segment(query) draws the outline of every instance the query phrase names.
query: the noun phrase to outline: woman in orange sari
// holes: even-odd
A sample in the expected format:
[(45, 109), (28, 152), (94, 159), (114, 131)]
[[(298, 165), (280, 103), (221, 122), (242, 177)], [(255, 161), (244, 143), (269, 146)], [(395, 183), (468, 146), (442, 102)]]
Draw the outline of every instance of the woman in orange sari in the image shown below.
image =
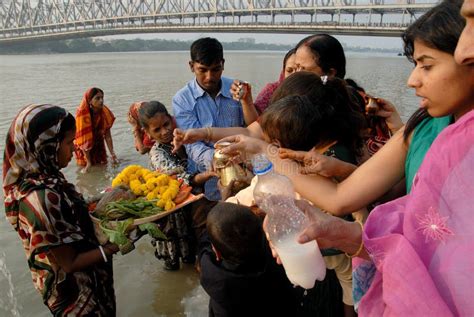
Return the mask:
[(75, 154), (78, 166), (84, 166), (82, 172), (86, 173), (92, 165), (103, 164), (107, 164), (107, 154), (105, 148), (105, 143), (107, 144), (112, 160), (115, 163), (117, 159), (113, 147), (113, 143), (110, 130), (114, 122), (115, 118), (113, 114), (108, 107), (104, 105), (104, 94), (102, 90), (94, 87), (87, 90), (82, 99), (81, 103), (78, 108), (76, 114)]

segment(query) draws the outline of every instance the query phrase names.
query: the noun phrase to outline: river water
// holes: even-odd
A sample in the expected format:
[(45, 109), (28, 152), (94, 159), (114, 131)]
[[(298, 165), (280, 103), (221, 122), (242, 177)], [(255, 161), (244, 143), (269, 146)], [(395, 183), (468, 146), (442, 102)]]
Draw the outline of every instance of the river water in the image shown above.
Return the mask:
[[(6, 132), (14, 116), (21, 107), (31, 103), (50, 103), (63, 106), (74, 114), (84, 92), (88, 87), (95, 86), (102, 88), (105, 93), (105, 101), (117, 118), (112, 131), (116, 154), (122, 162), (118, 167), (96, 167), (87, 175), (80, 174), (73, 160), (64, 171), (68, 179), (78, 186), (79, 190), (87, 196), (95, 194), (110, 184), (112, 177), (123, 167), (132, 163), (147, 165), (147, 157), (138, 155), (133, 146), (133, 138), (126, 116), (130, 103), (141, 100), (159, 100), (170, 108), (172, 96), (193, 76), (188, 67), (188, 52), (132, 52), (128, 53), (113, 53), (0, 56), (0, 151), (2, 159)], [(199, 283), (199, 279), (192, 266), (186, 265), (179, 271), (169, 272), (164, 270), (162, 262), (155, 259), (148, 239), (144, 238), (137, 243), (136, 250), (124, 256), (114, 256), (114, 271), (118, 316), (207, 316), (207, 298)], [(4, 218), (3, 204), (0, 213), (0, 239), (2, 246), (0, 253), (0, 316), (48, 316), (49, 312), (42, 302), (41, 297), (34, 288), (19, 238)], [(417, 101), (412, 90), (406, 88), (406, 82), (412, 66), (405, 58), (391, 55), (354, 53), (348, 53), (347, 77), (353, 78), (370, 93), (391, 100), (397, 107), (405, 121), (416, 108)], [(225, 52), (226, 61), (224, 75), (249, 81), (253, 87), (254, 96), (266, 83), (275, 81), (278, 77), (284, 52), (246, 52)]]

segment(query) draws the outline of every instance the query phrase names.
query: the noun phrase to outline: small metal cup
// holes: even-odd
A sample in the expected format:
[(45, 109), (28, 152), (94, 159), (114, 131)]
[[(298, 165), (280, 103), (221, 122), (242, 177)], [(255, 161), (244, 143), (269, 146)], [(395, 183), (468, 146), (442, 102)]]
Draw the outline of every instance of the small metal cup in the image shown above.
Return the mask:
[(239, 84), (239, 89), (240, 87), (239, 94), (239, 100), (241, 100), (245, 94), (248, 89), (248, 87), (249, 83), (245, 81), (240, 81)]
[(379, 106), (376, 100), (376, 98), (370, 97), (368, 97), (368, 100), (365, 107), (366, 113), (369, 115), (375, 115), (375, 113), (379, 110)]

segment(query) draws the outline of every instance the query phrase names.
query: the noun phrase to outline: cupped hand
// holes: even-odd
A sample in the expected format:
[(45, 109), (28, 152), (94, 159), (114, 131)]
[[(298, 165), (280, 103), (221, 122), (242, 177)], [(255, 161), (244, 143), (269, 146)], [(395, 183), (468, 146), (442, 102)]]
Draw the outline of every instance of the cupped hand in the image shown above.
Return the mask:
[(403, 122), (396, 108), (392, 103), (385, 99), (381, 98), (376, 98), (377, 104), (379, 105), (379, 109), (374, 115), (385, 118), (387, 125), (392, 132), (395, 132), (403, 126)]
[(218, 177), (218, 174), (214, 171), (205, 171), (195, 175), (193, 179), (193, 183), (198, 184), (196, 185), (201, 185), (207, 182), (210, 178), (214, 177)]
[(230, 136), (222, 139), (217, 142), (216, 145), (221, 142), (228, 142), (232, 144), (220, 149), (221, 153), (229, 155), (246, 154), (255, 154), (265, 152), (265, 148), (269, 145), (265, 141), (247, 136), (240, 134), (238, 135)]
[(331, 157), (321, 154), (315, 149), (313, 149), (307, 152), (301, 151), (295, 151), (288, 149), (279, 149), (279, 154), (280, 158), (285, 159), (291, 159), (301, 163), (300, 172), (303, 174), (318, 174), (325, 177), (335, 177), (340, 176), (339, 174), (343, 167), (344, 163), (336, 158)]
[(342, 219), (333, 216), (325, 213), (305, 200), (295, 200), (296, 206), (305, 213), (309, 221), (309, 225), (303, 231), (298, 238), (298, 243), (306, 243), (313, 240), (317, 240), (319, 248), (331, 248), (339, 244), (337, 242), (345, 238), (344, 230), (340, 230)]

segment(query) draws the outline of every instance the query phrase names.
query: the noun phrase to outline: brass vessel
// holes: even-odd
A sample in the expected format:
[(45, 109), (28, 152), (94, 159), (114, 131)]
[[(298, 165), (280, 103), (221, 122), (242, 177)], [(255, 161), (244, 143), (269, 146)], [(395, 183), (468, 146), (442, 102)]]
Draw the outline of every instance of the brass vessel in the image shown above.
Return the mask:
[(223, 153), (219, 150), (231, 144), (228, 142), (221, 142), (216, 144), (216, 148), (214, 154), (213, 161), (214, 167), (220, 178), (221, 184), (224, 186), (228, 186), (233, 179), (237, 179), (239, 174), (235, 164), (230, 161), (230, 156)]

